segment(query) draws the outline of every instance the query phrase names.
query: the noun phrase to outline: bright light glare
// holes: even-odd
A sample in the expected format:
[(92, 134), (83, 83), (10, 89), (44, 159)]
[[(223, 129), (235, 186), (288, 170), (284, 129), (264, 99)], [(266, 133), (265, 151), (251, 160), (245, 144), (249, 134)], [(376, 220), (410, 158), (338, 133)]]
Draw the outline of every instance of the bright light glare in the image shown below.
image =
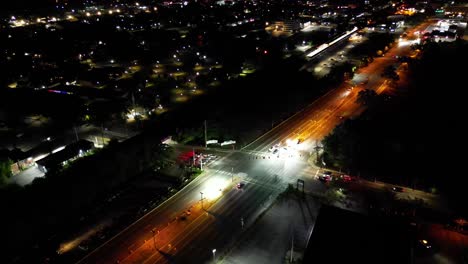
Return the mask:
[(403, 47), (401, 46), (406, 46), (416, 44), (420, 44), (420, 38), (418, 38), (414, 40), (404, 40), (401, 38), (400, 37), (398, 44), (398, 46)]
[(330, 46), (334, 45), (336, 42), (340, 41), (350, 35), (357, 31), (359, 29), (356, 27), (355, 26), (352, 30), (334, 40), (329, 43), (322, 44), (321, 46), (320, 46), (315, 50), (308, 54), (306, 56), (310, 58), (313, 57), (319, 53), (326, 49)]
[(141, 114), (133, 109), (129, 112), (131, 113), (127, 113), (127, 119), (128, 121), (132, 121), (135, 120), (135, 117), (140, 115)]
[(209, 199), (215, 199), (221, 196), (222, 192), (226, 187), (228, 185), (228, 181), (219, 177), (217, 177), (210, 179), (210, 180), (207, 184), (204, 190), (202, 191), (203, 193), (204, 198)]
[(52, 153), (55, 153), (60, 151), (66, 148), (64, 147), (66, 146), (62, 146), (58, 148), (57, 148), (52, 151)]
[(290, 146), (283, 148), (280, 149), (280, 152), (283, 157), (287, 158), (291, 158), (296, 156), (297, 152), (294, 145), (290, 145)]
[(348, 90), (344, 92), (343, 93), (342, 97), (345, 97), (351, 94), (351, 91)]
[(410, 45), (409, 41), (405, 41), (400, 39), (399, 43), (398, 41), (398, 46), (401, 47)]

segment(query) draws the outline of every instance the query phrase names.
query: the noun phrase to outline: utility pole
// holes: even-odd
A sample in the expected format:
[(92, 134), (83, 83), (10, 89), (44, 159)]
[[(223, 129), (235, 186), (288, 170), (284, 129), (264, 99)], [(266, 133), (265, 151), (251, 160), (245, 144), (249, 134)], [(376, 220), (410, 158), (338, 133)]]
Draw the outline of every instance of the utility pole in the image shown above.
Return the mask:
[(410, 264), (414, 264), (414, 252), (413, 241), (411, 241), (410, 256)]
[(316, 145), (315, 149), (316, 155), (316, 163), (319, 164), (319, 148), (320, 148), (318, 144), (318, 141), (316, 141)]
[(193, 156), (193, 166), (195, 166), (195, 152), (193, 147), (193, 154), (192, 152)]
[(153, 240), (155, 251), (156, 249), (156, 243), (155, 236), (157, 232), (154, 228), (151, 230), (153, 236)]
[(208, 121), (204, 120), (204, 131), (205, 145), (205, 149), (207, 146), (207, 122)]
[(101, 125), (101, 129), (102, 141), (102, 145), (104, 148), (104, 128), (102, 122)]
[(293, 259), (294, 245), (294, 234), (293, 232), (292, 239), (292, 244), (290, 258), (290, 263), (293, 263)]
[(204, 209), (203, 204), (203, 192), (200, 192), (201, 198), (200, 197), (201, 205), (202, 209)]
[(73, 126), (76, 138), (76, 141), (79, 141), (78, 133), (77, 132), (75, 124), (74, 126)]
[(316, 139), (315, 144), (315, 155), (316, 161), (318, 164), (318, 142)]
[(132, 101), (133, 113), (135, 114), (136, 113), (135, 104), (135, 99), (133, 91), (132, 93)]
[(233, 166), (231, 169), (231, 174), (232, 182), (234, 182), (234, 178), (233, 175), (234, 177), (233, 170)]

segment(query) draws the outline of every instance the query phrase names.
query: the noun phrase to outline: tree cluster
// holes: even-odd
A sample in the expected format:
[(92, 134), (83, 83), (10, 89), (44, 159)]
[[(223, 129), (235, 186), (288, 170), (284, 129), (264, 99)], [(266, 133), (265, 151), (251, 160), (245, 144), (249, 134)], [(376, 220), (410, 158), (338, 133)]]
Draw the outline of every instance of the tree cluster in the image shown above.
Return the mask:
[[(100, 201), (111, 191), (116, 189), (126, 182), (136, 177), (149, 168), (160, 166), (168, 156), (170, 149), (160, 143), (161, 135), (153, 131), (152, 135), (144, 133), (122, 143), (112, 143), (102, 150), (91, 156), (87, 156), (77, 160), (66, 168), (58, 168), (47, 173), (44, 178), (36, 178), (31, 185), (28, 185), (24, 188), (18, 188), (13, 185), (0, 189), (0, 197), (6, 206), (3, 209), (2, 225), (10, 227), (4, 232), (0, 241), (2, 247), (12, 255), (30, 251), (29, 246), (35, 244), (41, 246), (45, 245), (50, 246), (52, 251), (58, 247), (54, 241), (59, 242), (62, 232), (66, 232), (72, 226), (79, 226), (81, 218), (89, 213), (90, 209), (99, 205)], [(31, 256), (30, 264), (37, 261)]]
[(367, 90), (359, 93), (358, 102), (369, 107), (360, 117), (346, 121), (335, 128), (333, 132), (324, 139), (324, 150), (323, 157), (327, 165), (372, 179), (377, 179), (432, 191), (436, 190), (450, 199), (452, 208), (463, 214), (468, 211), (462, 200), (466, 198), (466, 191), (463, 186), (467, 181), (463, 176), (464, 153), (461, 145), (465, 136), (463, 127), (465, 118), (463, 114), (463, 85), (466, 74), (462, 68), (453, 63), (458, 58), (468, 58), (468, 43), (461, 41), (451, 43), (426, 43), (423, 47), (422, 59), (409, 61), (410, 86), (404, 88), (405, 92), (391, 98), (387, 95), (379, 95)]

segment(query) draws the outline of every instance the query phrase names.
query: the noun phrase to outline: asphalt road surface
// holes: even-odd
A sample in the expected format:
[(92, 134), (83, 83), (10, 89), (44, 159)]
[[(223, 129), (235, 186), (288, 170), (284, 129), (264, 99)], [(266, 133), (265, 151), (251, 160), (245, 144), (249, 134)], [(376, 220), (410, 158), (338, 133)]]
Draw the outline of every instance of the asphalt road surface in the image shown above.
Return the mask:
[[(244, 228), (251, 224), (274, 200), (277, 195), (284, 190), (288, 183), (296, 183), (298, 179), (304, 180), (306, 192), (324, 192), (325, 186), (315, 179), (319, 169), (311, 167), (307, 160), (313, 152), (318, 142), (345, 118), (358, 114), (364, 109), (355, 103), (359, 89), (375, 89), (379, 94), (389, 89), (388, 82), (379, 75), (386, 66), (396, 63), (395, 55), (410, 55), (412, 51), (409, 46), (400, 46), (396, 45), (387, 52), (386, 57), (378, 58), (366, 68), (358, 71), (355, 81), (358, 85), (351, 90), (352, 82), (345, 83), (321, 97), (302, 111), (293, 116), (239, 151), (232, 152), (211, 163), (204, 173), (160, 206), (149, 213), (84, 258), (78, 263), (201, 263), (213, 261), (223, 254), (239, 236)], [(282, 144), (274, 155), (269, 149), (277, 144)], [(358, 84), (363, 77), (370, 80), (364, 84)], [(236, 188), (238, 183), (245, 184), (240, 188)], [(301, 143), (297, 144), (297, 139), (301, 139)]]

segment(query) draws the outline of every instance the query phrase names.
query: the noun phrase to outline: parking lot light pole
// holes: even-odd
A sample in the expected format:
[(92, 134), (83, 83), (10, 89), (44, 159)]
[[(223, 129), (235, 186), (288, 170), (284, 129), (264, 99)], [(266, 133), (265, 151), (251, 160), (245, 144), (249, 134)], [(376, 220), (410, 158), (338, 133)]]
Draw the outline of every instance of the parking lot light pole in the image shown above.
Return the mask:
[(157, 233), (157, 232), (154, 228), (151, 230), (153, 236), (153, 240), (155, 251), (156, 249), (156, 243), (155, 236)]

